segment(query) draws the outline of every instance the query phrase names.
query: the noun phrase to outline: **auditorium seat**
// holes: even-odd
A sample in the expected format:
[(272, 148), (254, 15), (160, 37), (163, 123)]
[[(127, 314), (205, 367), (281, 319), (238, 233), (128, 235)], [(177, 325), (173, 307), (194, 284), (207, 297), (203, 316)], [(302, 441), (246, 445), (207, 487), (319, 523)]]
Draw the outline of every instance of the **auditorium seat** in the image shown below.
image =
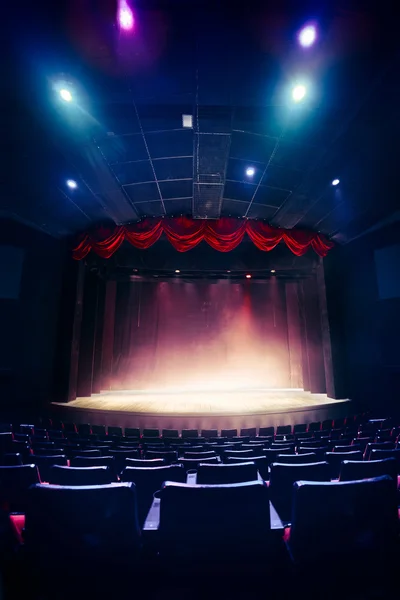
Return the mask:
[(31, 591), (32, 597), (59, 597), (66, 598), (90, 596), (96, 598), (112, 597), (112, 588), (124, 589), (128, 579), (132, 583), (140, 574), (141, 535), (137, 515), (136, 490), (133, 483), (113, 483), (108, 485), (92, 486), (35, 485), (30, 489), (26, 514), (25, 546), (26, 558), (38, 580), (38, 589)]
[(106, 435), (106, 427), (103, 425), (91, 425), (92, 433), (96, 434), (96, 435), (105, 437)]
[(334, 445), (333, 450), (333, 452), (347, 453), (352, 452), (359, 450), (361, 451), (361, 447), (357, 444), (351, 444), (347, 445)]
[(185, 470), (185, 471), (192, 470), (196, 470), (201, 461), (201, 463), (218, 463), (220, 458), (216, 457), (209, 457), (211, 458), (199, 459), (195, 459), (179, 458), (178, 460), (178, 464), (183, 466)]
[(400, 474), (400, 449), (388, 450), (376, 449), (372, 449), (370, 455), (370, 460), (376, 460), (390, 458), (395, 458), (397, 466), (398, 474)]
[(93, 457), (80, 456), (78, 455), (70, 460), (70, 467), (91, 467), (104, 466), (109, 468), (112, 473), (116, 475), (117, 471), (114, 457), (109, 455), (105, 456)]
[(153, 450), (146, 450), (145, 455), (146, 459), (150, 460), (153, 459), (163, 459), (167, 465), (176, 462), (178, 459), (178, 452), (170, 450), (159, 450), (161, 451)]
[(178, 564), (182, 572), (189, 577), (199, 576), (198, 581), (204, 580), (205, 574), (228, 578), (230, 583), (238, 572), (243, 573), (245, 569), (254, 569), (253, 577), (265, 572), (270, 563), (268, 559), (272, 543), (268, 488), (264, 482), (258, 481), (226, 485), (191, 485), (166, 481), (160, 493), (160, 512), (159, 527), (161, 564), (171, 568)]
[(198, 438), (198, 430), (194, 429), (183, 429), (182, 432), (182, 438)]
[(12, 442), (14, 438), (13, 433), (10, 431), (6, 432), (0, 432), (0, 454), (10, 452), (12, 452)]
[(200, 463), (197, 469), (197, 474), (196, 483), (211, 485), (239, 483), (249, 481), (254, 481), (258, 479), (258, 471), (254, 462), (244, 462), (243, 463), (221, 464), (204, 464)]
[(158, 438), (160, 437), (160, 433), (159, 429), (151, 428), (144, 428), (142, 434), (144, 438)]
[(137, 459), (127, 458), (125, 462), (125, 467), (129, 467), (154, 468), (164, 466), (166, 465), (166, 461), (163, 459)]
[(252, 438), (256, 436), (256, 427), (253, 427), (249, 428), (242, 428), (240, 431), (240, 437), (247, 437)]
[(26, 465), (0, 466), (0, 506), (9, 512), (25, 512), (27, 500), (27, 492), (30, 486), (40, 482), (38, 469), (34, 464)]
[(217, 437), (218, 435), (218, 430), (216, 429), (204, 429), (202, 430), (201, 431), (201, 436), (207, 439), (210, 438)]
[(222, 429), (221, 432), (221, 437), (224, 438), (231, 438), (237, 436), (237, 429)]
[(120, 438), (122, 438), (123, 434), (122, 427), (118, 426), (108, 426), (107, 429), (107, 435), (115, 439)]
[(128, 438), (135, 438), (139, 439), (140, 437), (140, 429), (138, 428), (134, 428), (126, 427), (124, 431), (125, 437)]
[(141, 459), (141, 453), (139, 449), (131, 450), (118, 450), (114, 449), (110, 449), (109, 453), (115, 460), (115, 467), (118, 473), (126, 466), (126, 459)]
[(314, 462), (316, 463), (293, 464), (273, 463), (270, 468), (270, 497), (282, 521), (287, 522), (291, 521), (293, 491), (293, 484), (297, 481), (301, 480), (320, 481), (330, 481), (330, 470), (328, 462)]
[[(307, 580), (312, 577), (314, 585), (325, 585), (340, 579), (342, 589), (344, 584), (353, 583), (355, 594), (349, 593), (348, 597), (373, 597), (365, 594), (371, 591), (372, 581), (376, 578), (381, 594), (384, 586), (387, 582), (386, 577), (396, 576), (396, 548), (398, 532), (398, 520), (396, 494), (390, 477), (385, 476), (361, 481), (323, 483), (300, 481), (294, 484), (292, 525), (286, 538), (291, 557), (297, 567), (302, 569), (303, 577)], [(384, 592), (379, 598), (389, 597)], [(362, 590), (362, 585), (368, 589)]]
[(101, 449), (97, 448), (92, 448), (88, 449), (80, 449), (79, 452), (79, 456), (85, 456), (89, 457), (92, 456), (94, 457), (103, 455), (102, 454)]
[(49, 482), (50, 470), (53, 465), (68, 465), (68, 458), (64, 455), (32, 455), (31, 458), (32, 462), (38, 467), (41, 481), (44, 482)]
[(254, 456), (259, 453), (258, 449), (250, 450), (237, 450), (227, 449), (229, 450), (225, 450), (222, 457), (224, 461), (229, 457), (237, 457), (241, 458), (245, 461), (250, 459), (250, 457)]
[(278, 425), (276, 429), (276, 435), (284, 435), (291, 434), (292, 430), (292, 426), (290, 425)]
[(165, 438), (179, 438), (179, 431), (176, 429), (163, 429), (162, 432), (162, 437)]
[(313, 463), (317, 462), (317, 457), (315, 453), (311, 452), (310, 453), (300, 454), (278, 454), (276, 458), (276, 463), (287, 464), (298, 464)]
[(168, 480), (173, 481), (182, 482), (186, 481), (186, 476), (185, 469), (180, 465), (164, 465), (152, 468), (144, 467), (126, 467), (121, 473), (121, 481), (127, 482), (127, 481), (135, 483), (137, 490), (138, 513), (140, 526), (142, 526), (146, 518), (148, 512), (152, 504), (154, 493), (161, 489), (163, 482)]
[(117, 481), (116, 475), (112, 472), (110, 468), (105, 466), (87, 467), (80, 467), (58, 466), (59, 465), (51, 467), (49, 477), (49, 483), (52, 484), (67, 486), (79, 486), (102, 485), (109, 484)]
[(333, 427), (334, 421), (331, 419), (325, 419), (327, 420), (323, 420), (321, 424), (321, 429), (324, 430), (331, 430)]
[(263, 453), (266, 457), (269, 465), (272, 463), (276, 461), (276, 457), (280, 454), (293, 454), (293, 448), (289, 447), (281, 447), (278, 449), (264, 449)]
[(271, 426), (267, 427), (261, 427), (259, 428), (258, 437), (273, 437), (275, 433), (275, 429), (274, 426)]
[(355, 461), (345, 460), (342, 462), (339, 477), (339, 481), (348, 481), (366, 479), (387, 475), (391, 477), (397, 490), (397, 466), (395, 458), (385, 458), (387, 459), (363, 461)]
[(295, 434), (303, 433), (307, 432), (307, 424), (295, 424), (293, 428), (293, 434), (297, 435)]
[[(262, 455), (253, 456), (248, 459), (248, 461), (254, 463), (256, 466), (261, 478), (267, 481), (269, 478), (269, 466), (268, 461), (266, 457)], [(242, 458), (229, 456), (226, 461), (227, 464), (239, 464), (244, 461)]]
[(216, 457), (216, 455), (215, 451), (201, 451), (199, 452), (185, 451), (183, 455), (183, 458), (187, 459), (196, 460), (201, 460)]
[(77, 427), (78, 433), (83, 436), (87, 436), (92, 434), (92, 432), (91, 425), (86, 423), (87, 424), (79, 424)]
[(22, 465), (23, 463), (21, 455), (17, 453), (8, 453), (0, 455), (0, 465), (3, 466), (13, 466)]
[(339, 476), (342, 461), (346, 460), (359, 461), (363, 461), (363, 456), (361, 451), (356, 451), (352, 452), (343, 452), (345, 453), (337, 452), (325, 452), (325, 460), (330, 464), (331, 479), (337, 479)]
[(389, 441), (389, 442), (372, 443), (368, 443), (366, 447), (365, 446), (364, 456), (364, 460), (369, 460), (370, 455), (372, 450), (378, 450), (376, 449), (385, 450), (391, 450), (395, 449), (395, 445), (394, 443)]
[[(68, 422), (64, 422), (63, 425), (63, 429), (65, 433), (77, 433), (77, 428), (75, 423)], [(93, 429), (96, 426), (93, 426), (92, 431)]]

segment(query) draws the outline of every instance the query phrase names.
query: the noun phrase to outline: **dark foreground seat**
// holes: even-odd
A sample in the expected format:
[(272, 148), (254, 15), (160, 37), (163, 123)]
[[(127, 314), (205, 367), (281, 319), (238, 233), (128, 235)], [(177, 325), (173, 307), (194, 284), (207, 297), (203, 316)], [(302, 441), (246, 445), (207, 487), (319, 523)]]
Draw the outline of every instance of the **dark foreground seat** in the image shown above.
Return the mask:
[(345, 460), (342, 462), (339, 481), (351, 481), (369, 479), (386, 475), (390, 476), (396, 489), (397, 489), (397, 466), (395, 458), (388, 458), (380, 460), (358, 461), (349, 461)]
[(117, 481), (117, 478), (113, 471), (107, 466), (83, 467), (72, 467), (55, 465), (50, 469), (49, 483), (57, 485), (70, 486), (80, 486), (103, 485), (110, 484)]
[(166, 481), (160, 493), (160, 519), (159, 524), (160, 546), (160, 555), (162, 562), (170, 565), (179, 564), (186, 574), (193, 572), (203, 574), (228, 572), (230, 579), (243, 570), (252, 569), (257, 573), (262, 563), (264, 574), (268, 566), (268, 557), (272, 547), (269, 501), (269, 492), (265, 482), (257, 481), (227, 485), (196, 485), (180, 484)]
[(27, 465), (0, 466), (0, 504), (2, 508), (9, 512), (25, 512), (27, 501), (27, 492), (30, 486), (40, 482), (38, 468), (33, 464)]
[[(25, 545), (29, 567), (38, 587), (40, 597), (54, 597), (54, 588), (58, 598), (79, 597), (87, 597), (87, 582), (90, 582), (91, 595), (98, 598), (110, 582), (114, 588), (117, 576), (119, 589), (123, 590), (121, 583), (125, 574), (129, 574), (130, 581), (139, 567), (138, 561), (141, 548), (141, 540), (137, 514), (135, 486), (131, 483), (114, 483), (109, 485), (99, 486), (76, 486), (36, 485), (29, 489), (25, 528)], [(68, 574), (64, 573), (68, 564)], [(52, 596), (45, 595), (52, 591)]]
[[(294, 491), (292, 526), (287, 541), (293, 562), (315, 580), (316, 575), (324, 580), (335, 581), (340, 572), (340, 582), (353, 582), (360, 597), (364, 597), (359, 588), (364, 583), (370, 588), (373, 584), (374, 579), (380, 588), (388, 581), (391, 586), (393, 577), (396, 573), (398, 525), (396, 493), (391, 478), (386, 476), (376, 478), (361, 481), (320, 483), (303, 481), (295, 483)], [(365, 576), (354, 578), (354, 573), (365, 573)]]

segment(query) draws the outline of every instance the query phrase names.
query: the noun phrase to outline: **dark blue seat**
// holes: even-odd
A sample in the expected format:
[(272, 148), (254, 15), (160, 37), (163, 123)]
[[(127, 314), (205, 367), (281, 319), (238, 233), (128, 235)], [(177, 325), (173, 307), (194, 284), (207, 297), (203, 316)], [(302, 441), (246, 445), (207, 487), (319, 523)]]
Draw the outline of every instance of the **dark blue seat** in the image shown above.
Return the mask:
[(197, 476), (196, 483), (211, 485), (241, 483), (241, 482), (254, 481), (258, 479), (258, 470), (254, 462), (243, 462), (242, 463), (222, 464), (204, 464), (200, 463), (197, 469)]
[(109, 484), (117, 481), (117, 477), (110, 468), (106, 466), (84, 467), (72, 467), (55, 465), (50, 469), (49, 482), (51, 484), (67, 486), (78, 486), (101, 485)]

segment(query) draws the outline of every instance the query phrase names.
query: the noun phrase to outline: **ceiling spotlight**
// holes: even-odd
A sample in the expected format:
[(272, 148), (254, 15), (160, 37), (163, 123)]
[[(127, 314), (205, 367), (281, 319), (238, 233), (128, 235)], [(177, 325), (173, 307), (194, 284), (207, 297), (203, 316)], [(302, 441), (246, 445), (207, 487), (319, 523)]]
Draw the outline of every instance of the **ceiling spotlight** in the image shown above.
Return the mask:
[(274, 274), (276, 273), (276, 270), (275, 269), (271, 269), (271, 273)]
[(340, 180), (336, 178), (336, 179), (333, 180), (332, 183), (333, 186), (337, 186), (340, 182)]
[(246, 274), (246, 276), (244, 276), (248, 279), (251, 279), (252, 277), (252, 275), (250, 274)]
[(304, 98), (306, 94), (306, 88), (305, 86), (300, 84), (295, 86), (292, 91), (292, 97), (295, 102), (299, 102), (304, 99)]
[(313, 45), (316, 40), (317, 34), (315, 26), (311, 25), (307, 25), (302, 29), (301, 30), (298, 37), (300, 45), (304, 47), (309, 47)]
[(131, 9), (127, 4), (126, 0), (120, 0), (119, 4), (118, 17), (119, 24), (121, 28), (127, 31), (131, 30), (134, 25), (134, 20), (133, 13)]
[(66, 182), (67, 186), (71, 189), (75, 189), (77, 188), (77, 184), (75, 180), (69, 179)]
[(177, 274), (181, 273), (180, 272), (180, 270), (176, 269), (175, 272)]
[(67, 89), (65, 88), (63, 88), (59, 90), (60, 98), (66, 102), (71, 102), (72, 100), (72, 96), (71, 92)]
[(249, 178), (250, 177), (254, 176), (255, 172), (255, 168), (253, 167), (248, 167), (246, 170), (246, 174)]

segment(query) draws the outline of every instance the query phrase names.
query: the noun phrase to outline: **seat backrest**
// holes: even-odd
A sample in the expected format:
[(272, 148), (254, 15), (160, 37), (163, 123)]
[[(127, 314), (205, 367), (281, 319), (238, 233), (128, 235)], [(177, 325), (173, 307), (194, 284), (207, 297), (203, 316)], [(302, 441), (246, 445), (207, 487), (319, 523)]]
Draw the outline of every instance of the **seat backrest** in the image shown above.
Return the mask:
[(276, 458), (276, 463), (287, 464), (298, 464), (313, 463), (317, 462), (317, 457), (315, 453), (311, 452), (310, 453), (298, 454), (278, 454)]
[(270, 468), (270, 491), (271, 499), (278, 513), (282, 520), (287, 521), (291, 519), (293, 492), (293, 484), (297, 481), (301, 480), (320, 481), (330, 481), (330, 469), (327, 462), (319, 462), (315, 463), (293, 464), (273, 463)]
[(395, 449), (395, 443), (393, 442), (388, 441), (384, 442), (378, 442), (368, 443), (365, 448), (364, 458), (365, 460), (369, 460), (370, 455), (372, 451), (373, 450), (377, 449), (386, 450), (391, 450)]
[(240, 436), (243, 437), (255, 437), (256, 435), (256, 427), (253, 427), (249, 428), (242, 428), (240, 431)]
[(339, 477), (339, 481), (351, 481), (363, 479), (368, 479), (385, 475), (392, 477), (392, 478), (397, 490), (397, 464), (395, 458), (388, 458), (380, 460), (358, 461), (352, 461), (344, 460), (342, 463)]
[(205, 438), (210, 438), (219, 436), (218, 435), (218, 430), (216, 429), (212, 429), (204, 430), (205, 429), (201, 430), (201, 436)]
[(49, 456), (45, 455), (36, 455), (31, 457), (33, 462), (38, 467), (41, 481), (44, 482), (48, 482), (50, 475), (50, 470), (53, 465), (68, 465), (68, 458), (64, 455), (53, 455)]
[(163, 458), (151, 459), (135, 459), (127, 458), (125, 461), (125, 467), (146, 467), (148, 468), (165, 466), (166, 462)]
[(39, 473), (35, 464), (26, 464), (24, 465), (0, 466), (0, 505), (9, 512), (25, 512), (27, 497), (27, 491), (31, 485), (40, 483)]
[(165, 438), (179, 438), (179, 431), (176, 429), (163, 429), (162, 432), (162, 437)]
[(276, 429), (276, 434), (278, 435), (287, 434), (291, 434), (292, 428), (292, 426), (290, 425), (278, 425)]
[(229, 449), (224, 452), (224, 456), (226, 457), (233, 456), (240, 457), (244, 459), (248, 457), (250, 457), (254, 455), (257, 449), (253, 450), (252, 449), (248, 450), (235, 450)]
[[(259, 473), (264, 480), (269, 480), (269, 466), (268, 459), (262, 455), (257, 456), (253, 456), (247, 461), (255, 464)], [(239, 457), (235, 457), (229, 456), (226, 461), (227, 464), (239, 464), (243, 462), (243, 459)]]
[(200, 460), (215, 457), (216, 455), (215, 451), (209, 450), (211, 451), (190, 452), (192, 451), (184, 452), (184, 458), (190, 459), (193, 460)]
[(128, 427), (124, 429), (125, 437), (127, 437), (140, 438), (140, 429), (138, 428), (132, 428)]
[(259, 430), (259, 434), (258, 432), (259, 437), (265, 437), (274, 436), (275, 430), (274, 426), (271, 426), (267, 427), (260, 427)]
[(160, 433), (159, 429), (151, 428), (145, 428), (147, 429), (143, 429), (143, 437), (148, 438), (158, 438), (160, 437)]
[(341, 466), (342, 461), (346, 460), (359, 461), (363, 461), (363, 454), (359, 449), (358, 451), (348, 452), (340, 453), (342, 452), (325, 452), (325, 459), (330, 466), (331, 474), (331, 479), (335, 479), (339, 477)]
[(111, 456), (101, 456), (97, 457), (88, 456), (90, 457), (82, 456), (77, 456), (70, 459), (70, 467), (87, 467), (106, 466), (114, 473), (116, 472), (115, 465), (115, 459)]
[(47, 572), (54, 562), (63, 568), (63, 562), (69, 560), (79, 547), (79, 560), (85, 563), (106, 565), (110, 564), (126, 566), (136, 559), (140, 548), (140, 530), (138, 525), (135, 486), (130, 483), (113, 483), (109, 485), (95, 486), (72, 486), (36, 485), (30, 488), (26, 514), (25, 533), (26, 549), (35, 566), (46, 567)]
[(393, 457), (396, 461), (397, 464), (398, 474), (400, 474), (400, 447), (399, 449), (389, 450), (373, 449), (371, 452), (370, 456), (370, 460), (377, 460), (382, 459), (389, 458)]
[(266, 457), (269, 465), (270, 464), (276, 461), (276, 457), (280, 454), (293, 454), (293, 449), (290, 447), (281, 447), (278, 449), (265, 449), (264, 448), (263, 453)]
[(247, 560), (251, 560), (251, 552), (258, 553), (268, 545), (270, 529), (269, 494), (265, 482), (257, 481), (225, 485), (196, 485), (180, 484), (166, 481), (161, 491), (159, 532), (161, 545), (161, 553), (165, 552), (176, 559), (195, 558), (212, 560), (216, 556), (221, 558), (221, 551), (226, 561), (231, 554), (236, 560), (239, 553), (245, 554)]
[(293, 432), (294, 434), (302, 432), (306, 432), (307, 430), (307, 424), (295, 424), (293, 428)]
[(116, 475), (107, 466), (83, 467), (72, 467), (55, 465), (50, 468), (49, 483), (57, 485), (70, 486), (76, 486), (103, 485), (112, 483), (117, 481)]
[(221, 432), (221, 437), (224, 438), (231, 438), (237, 436), (237, 429), (222, 429)]
[(153, 459), (162, 459), (169, 463), (176, 462), (178, 459), (178, 452), (172, 450), (166, 451), (168, 450), (159, 450), (161, 451), (153, 450), (147, 450), (146, 453), (146, 459), (150, 460)]
[(178, 460), (178, 464), (183, 465), (185, 469), (186, 470), (197, 469), (197, 468), (201, 461), (201, 463), (218, 463), (219, 461), (218, 457), (214, 456), (216, 457), (212, 457), (203, 459), (193, 459), (181, 458)]
[(393, 545), (396, 541), (398, 525), (396, 490), (390, 477), (385, 476), (361, 481), (319, 483), (299, 480), (294, 487), (292, 523), (289, 542), (291, 553), (296, 563), (306, 563), (314, 567), (330, 558), (335, 560), (335, 569), (339, 568), (342, 560), (344, 565), (362, 553), (370, 558), (393, 552)]
[(201, 462), (197, 468), (197, 484), (229, 484), (258, 480), (258, 471), (254, 462), (243, 462), (243, 463), (223, 464), (202, 464)]
[(182, 431), (182, 438), (197, 438), (198, 436), (198, 430), (196, 429), (185, 429), (183, 430)]
[(3, 454), (0, 458), (0, 462), (1, 466), (11, 466), (22, 465), (23, 463), (21, 455), (18, 453), (5, 453), (7, 454)]

